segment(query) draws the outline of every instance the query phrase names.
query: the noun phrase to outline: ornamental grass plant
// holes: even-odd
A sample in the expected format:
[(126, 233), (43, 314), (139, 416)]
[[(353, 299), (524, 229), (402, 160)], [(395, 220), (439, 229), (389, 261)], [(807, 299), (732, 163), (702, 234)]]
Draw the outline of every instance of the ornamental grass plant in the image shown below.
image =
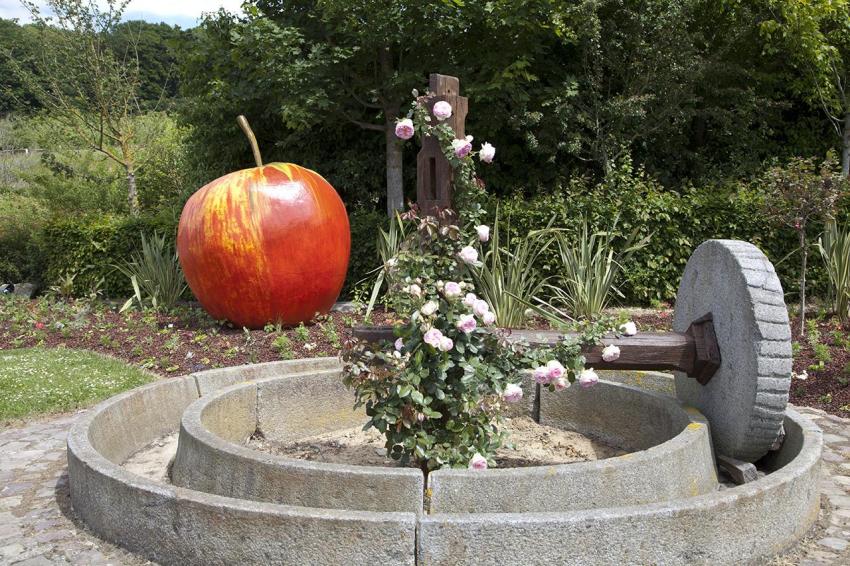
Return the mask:
[(552, 239), (547, 239), (539, 233), (533, 233), (512, 242), (510, 238), (510, 225), (503, 236), (497, 212), (493, 226), (492, 233), (487, 236), (490, 242), (489, 250), (483, 255), (482, 266), (472, 271), (474, 282), (480, 296), (487, 302), (494, 313), (501, 327), (512, 328), (521, 327), (526, 320), (527, 302), (531, 297), (539, 295), (543, 289), (546, 281), (537, 266), (539, 257), (552, 243)]
[(833, 311), (842, 323), (850, 322), (850, 225), (840, 226), (835, 220), (831, 220), (827, 225), (823, 234), (817, 243), (817, 247), (824, 262), (829, 282), (829, 298)]
[(650, 236), (638, 239), (636, 230), (622, 241), (618, 236), (616, 229), (618, 218), (614, 219), (609, 229), (597, 231), (591, 230), (587, 218), (583, 218), (577, 237), (573, 237), (571, 233), (561, 228), (547, 228), (541, 233), (549, 236), (558, 250), (557, 274), (544, 285), (545, 291), (552, 296), (549, 301), (535, 300), (536, 310), (550, 320), (592, 319), (598, 317), (609, 304), (614, 296), (624, 297), (616, 286), (625, 266), (635, 252), (647, 245)]
[(176, 250), (166, 242), (165, 236), (154, 233), (150, 240), (142, 233), (141, 238), (141, 250), (132, 253), (129, 261), (114, 267), (129, 278), (135, 294), (124, 304), (121, 310), (126, 310), (136, 303), (142, 308), (151, 307), (156, 310), (173, 308), (188, 288), (180, 266)]

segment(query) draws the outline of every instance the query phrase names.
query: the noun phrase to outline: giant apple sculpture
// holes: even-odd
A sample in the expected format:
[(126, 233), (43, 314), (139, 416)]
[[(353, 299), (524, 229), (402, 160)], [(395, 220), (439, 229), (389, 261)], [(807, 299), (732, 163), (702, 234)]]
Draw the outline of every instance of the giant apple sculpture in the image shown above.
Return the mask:
[(179, 223), (177, 242), (179, 257), (188, 285), (205, 310), (216, 319), (226, 319), (238, 326), (260, 328), (269, 323), (296, 324), (328, 311), (337, 299), (346, 275), (350, 250), (350, 234), (348, 217), (343, 203), (333, 187), (318, 173), (294, 164), (274, 163), (263, 165), (254, 136), (244, 117), (240, 116), (239, 123), (250, 140), (258, 167), (233, 172), (210, 182), (191, 196), (183, 209)]

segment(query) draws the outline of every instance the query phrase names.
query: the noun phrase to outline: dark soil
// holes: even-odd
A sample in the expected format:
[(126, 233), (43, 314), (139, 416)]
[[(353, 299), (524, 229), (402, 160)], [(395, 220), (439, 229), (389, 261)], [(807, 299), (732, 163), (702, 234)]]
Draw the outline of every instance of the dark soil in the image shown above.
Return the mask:
[[(51, 301), (44, 299), (32, 301), (0, 296), (0, 349), (40, 346), (88, 349), (107, 354), (162, 375), (177, 375), (213, 368), (286, 359), (337, 355), (342, 345), (351, 335), (351, 326), (359, 324), (389, 324), (395, 317), (390, 313), (376, 311), (367, 322), (361, 314), (336, 312), (309, 324), (293, 328), (268, 327), (264, 330), (246, 330), (213, 321), (199, 308), (191, 306), (183, 307), (171, 314), (130, 312), (119, 315), (115, 306), (101, 303)], [(792, 330), (795, 342), (794, 372), (798, 375), (806, 371), (808, 379), (794, 378), (791, 389), (791, 401), (796, 404), (816, 407), (840, 416), (850, 416), (850, 326), (841, 327), (836, 320), (823, 317), (808, 323), (806, 337), (800, 337), (798, 319), (792, 318)], [(654, 309), (624, 309), (641, 331), (670, 331), (674, 312), (669, 308)], [(536, 328), (547, 328), (545, 321), (535, 320), (529, 325)]]

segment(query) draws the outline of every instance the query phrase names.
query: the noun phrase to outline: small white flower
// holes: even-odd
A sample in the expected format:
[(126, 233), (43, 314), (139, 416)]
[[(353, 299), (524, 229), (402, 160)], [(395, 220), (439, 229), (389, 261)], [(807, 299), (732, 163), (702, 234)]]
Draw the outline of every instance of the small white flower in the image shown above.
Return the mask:
[(427, 302), (420, 308), (420, 312), (425, 316), (430, 316), (437, 312), (439, 306), (436, 301), (431, 300)]
[(409, 286), (408, 291), (411, 296), (416, 297), (420, 297), (422, 292), (420, 287), (415, 284), (413, 284)]
[(444, 352), (448, 352), (453, 348), (454, 344), (452, 339), (446, 336), (442, 336), (439, 343), (440, 344), (436, 347), (440, 350)]
[(396, 257), (391, 257), (385, 264), (388, 269), (392, 269), (393, 268), (397, 265), (397, 261), (398, 261)]
[(602, 357), (603, 361), (607, 362), (611, 362), (617, 360), (620, 356), (620, 348), (615, 345), (611, 344), (603, 349), (602, 353)]
[(472, 309), (475, 315), (483, 318), (488, 311), (489, 313), (489, 306), (487, 302), (480, 299), (476, 299), (472, 306)]
[(476, 300), (478, 300), (476, 295), (473, 293), (467, 293), (462, 301), (464, 305), (471, 308), (474, 304)]
[(636, 325), (633, 321), (629, 321), (619, 326), (619, 328), (624, 335), (628, 336), (632, 336), (637, 333), (637, 329)]
[(476, 231), (480, 242), (485, 242), (489, 241), (490, 237), (490, 227), (486, 225), (480, 225), (476, 227)]
[(800, 380), (806, 380), (808, 379), (808, 375), (806, 370), (803, 370), (802, 372), (798, 374), (792, 372), (792, 377), (793, 377)]
[(444, 284), (443, 292), (446, 298), (452, 299), (458, 297), (462, 294), (462, 289), (459, 283), (450, 281)]
[(482, 162), (487, 163), (491, 163), (494, 159), (496, 148), (489, 143), (485, 142), (479, 151), (479, 158)]
[(398, 338), (394, 343), (394, 347), (396, 351), (399, 351), (403, 349), (404, 345), (403, 339), (402, 338)]
[(482, 317), (482, 321), (484, 324), (489, 326), (495, 324), (496, 320), (496, 315), (491, 311), (487, 311)]

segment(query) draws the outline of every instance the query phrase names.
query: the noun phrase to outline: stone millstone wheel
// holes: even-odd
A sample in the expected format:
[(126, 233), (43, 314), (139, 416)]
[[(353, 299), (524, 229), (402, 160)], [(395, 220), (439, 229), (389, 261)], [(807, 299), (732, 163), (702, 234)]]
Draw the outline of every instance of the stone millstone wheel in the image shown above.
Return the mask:
[(679, 371), (675, 376), (677, 397), (683, 402), (699, 409), (709, 419), (715, 453), (749, 462), (756, 461), (770, 450), (780, 433), (785, 415), (792, 370), (790, 326), (782, 288), (773, 266), (765, 255), (753, 244), (732, 240), (708, 240), (699, 246), (688, 261), (677, 294), (673, 327), (676, 332), (685, 332), (694, 320), (711, 312), (722, 362), (712, 379), (704, 386)]

